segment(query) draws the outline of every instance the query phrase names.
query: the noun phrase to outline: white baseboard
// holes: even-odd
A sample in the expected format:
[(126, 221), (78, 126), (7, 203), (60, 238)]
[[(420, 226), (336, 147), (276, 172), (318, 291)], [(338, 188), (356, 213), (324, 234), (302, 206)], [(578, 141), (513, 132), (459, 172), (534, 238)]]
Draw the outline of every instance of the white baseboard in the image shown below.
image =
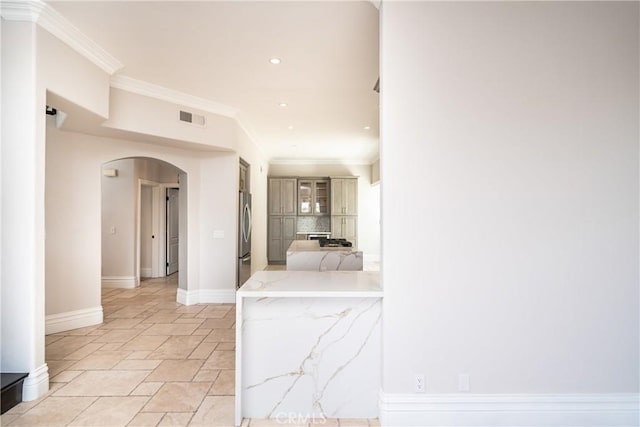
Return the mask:
[(45, 334), (51, 334), (99, 324), (103, 322), (103, 310), (101, 306), (91, 308), (56, 314), (45, 316)]
[(141, 268), (140, 271), (140, 276), (146, 278), (151, 278), (152, 276), (152, 268)]
[(116, 288), (133, 289), (139, 286), (138, 279), (134, 276), (102, 276), (102, 288)]
[(187, 291), (181, 288), (178, 288), (177, 293), (177, 302), (184, 305), (192, 305), (198, 303), (198, 298), (197, 291)]
[(606, 427), (639, 426), (640, 417), (640, 394), (441, 394), (437, 395), (397, 394), (380, 393), (380, 420), (382, 426), (414, 426), (418, 427), (437, 426), (533, 426), (573, 427), (575, 426)]
[(24, 401), (33, 401), (45, 395), (49, 389), (49, 376), (47, 363), (45, 363), (28, 374), (30, 375), (23, 380), (22, 399)]
[(189, 305), (201, 303), (235, 303), (236, 299), (235, 290), (213, 290), (209, 289), (189, 291), (179, 288), (177, 292), (177, 302), (185, 305)]

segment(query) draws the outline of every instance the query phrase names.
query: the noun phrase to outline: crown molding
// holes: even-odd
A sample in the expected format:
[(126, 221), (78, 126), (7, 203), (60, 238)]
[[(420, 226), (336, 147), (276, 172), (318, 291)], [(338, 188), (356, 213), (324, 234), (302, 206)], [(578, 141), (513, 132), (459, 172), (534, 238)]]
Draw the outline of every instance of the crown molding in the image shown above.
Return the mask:
[(20, 21), (36, 23), (38, 20), (43, 10), (47, 5), (40, 1), (34, 1), (2, 0), (0, 3), (0, 16), (7, 21)]
[(88, 37), (53, 8), (40, 0), (1, 0), (0, 5), (0, 16), (7, 21), (34, 22), (66, 44), (110, 75), (123, 68), (123, 64)]
[(164, 101), (223, 116), (236, 119), (239, 111), (237, 108), (232, 107), (219, 103), (154, 84), (122, 75), (115, 75), (111, 77), (110, 87), (119, 89)]
[(325, 165), (342, 165), (365, 166), (370, 166), (372, 162), (368, 160), (364, 159), (307, 159), (285, 158), (275, 158), (270, 160), (270, 165), (316, 165), (320, 164)]

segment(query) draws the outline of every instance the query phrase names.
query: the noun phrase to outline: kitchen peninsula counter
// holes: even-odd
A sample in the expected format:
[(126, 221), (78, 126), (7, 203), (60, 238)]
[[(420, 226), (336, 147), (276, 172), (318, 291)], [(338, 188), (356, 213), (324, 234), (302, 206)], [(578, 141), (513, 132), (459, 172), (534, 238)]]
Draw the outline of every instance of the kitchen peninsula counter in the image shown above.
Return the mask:
[(378, 416), (377, 403), (380, 384), (380, 326), (382, 293), (378, 272), (346, 271), (258, 271), (236, 293), (236, 425), (240, 425), (243, 418), (264, 418), (285, 419), (292, 414), (306, 419), (339, 418), (374, 418)]

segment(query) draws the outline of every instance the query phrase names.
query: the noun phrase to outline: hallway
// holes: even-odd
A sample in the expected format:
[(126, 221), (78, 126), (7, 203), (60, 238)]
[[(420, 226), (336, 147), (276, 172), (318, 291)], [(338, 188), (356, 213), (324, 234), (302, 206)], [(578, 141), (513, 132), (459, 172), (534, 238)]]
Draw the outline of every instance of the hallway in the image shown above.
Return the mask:
[[(235, 304), (205, 304), (186, 306), (176, 303), (177, 273), (168, 278), (145, 280), (138, 289), (103, 289), (102, 294), (104, 324), (46, 336), (46, 356), (50, 377), (50, 391), (42, 398), (32, 402), (23, 402), (2, 415), (0, 425), (7, 426), (232, 426), (234, 405), (235, 331)], [(379, 426), (377, 420), (347, 420), (327, 419), (311, 425), (336, 426)], [(285, 423), (274, 420), (244, 420), (243, 426), (260, 427), (284, 425), (309, 425)]]

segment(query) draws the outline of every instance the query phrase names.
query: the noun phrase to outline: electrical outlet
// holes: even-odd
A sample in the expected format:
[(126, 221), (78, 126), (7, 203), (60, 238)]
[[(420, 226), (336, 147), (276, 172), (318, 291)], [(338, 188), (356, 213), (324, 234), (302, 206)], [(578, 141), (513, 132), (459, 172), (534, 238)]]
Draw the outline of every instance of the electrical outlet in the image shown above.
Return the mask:
[(414, 376), (415, 380), (414, 387), (414, 391), (418, 393), (424, 393), (425, 391), (425, 378), (424, 374), (415, 374)]
[(110, 226), (110, 234), (116, 234), (116, 227), (112, 226), (111, 228)]
[(471, 391), (470, 390), (470, 379), (469, 374), (459, 374), (458, 379), (458, 391), (465, 392)]

